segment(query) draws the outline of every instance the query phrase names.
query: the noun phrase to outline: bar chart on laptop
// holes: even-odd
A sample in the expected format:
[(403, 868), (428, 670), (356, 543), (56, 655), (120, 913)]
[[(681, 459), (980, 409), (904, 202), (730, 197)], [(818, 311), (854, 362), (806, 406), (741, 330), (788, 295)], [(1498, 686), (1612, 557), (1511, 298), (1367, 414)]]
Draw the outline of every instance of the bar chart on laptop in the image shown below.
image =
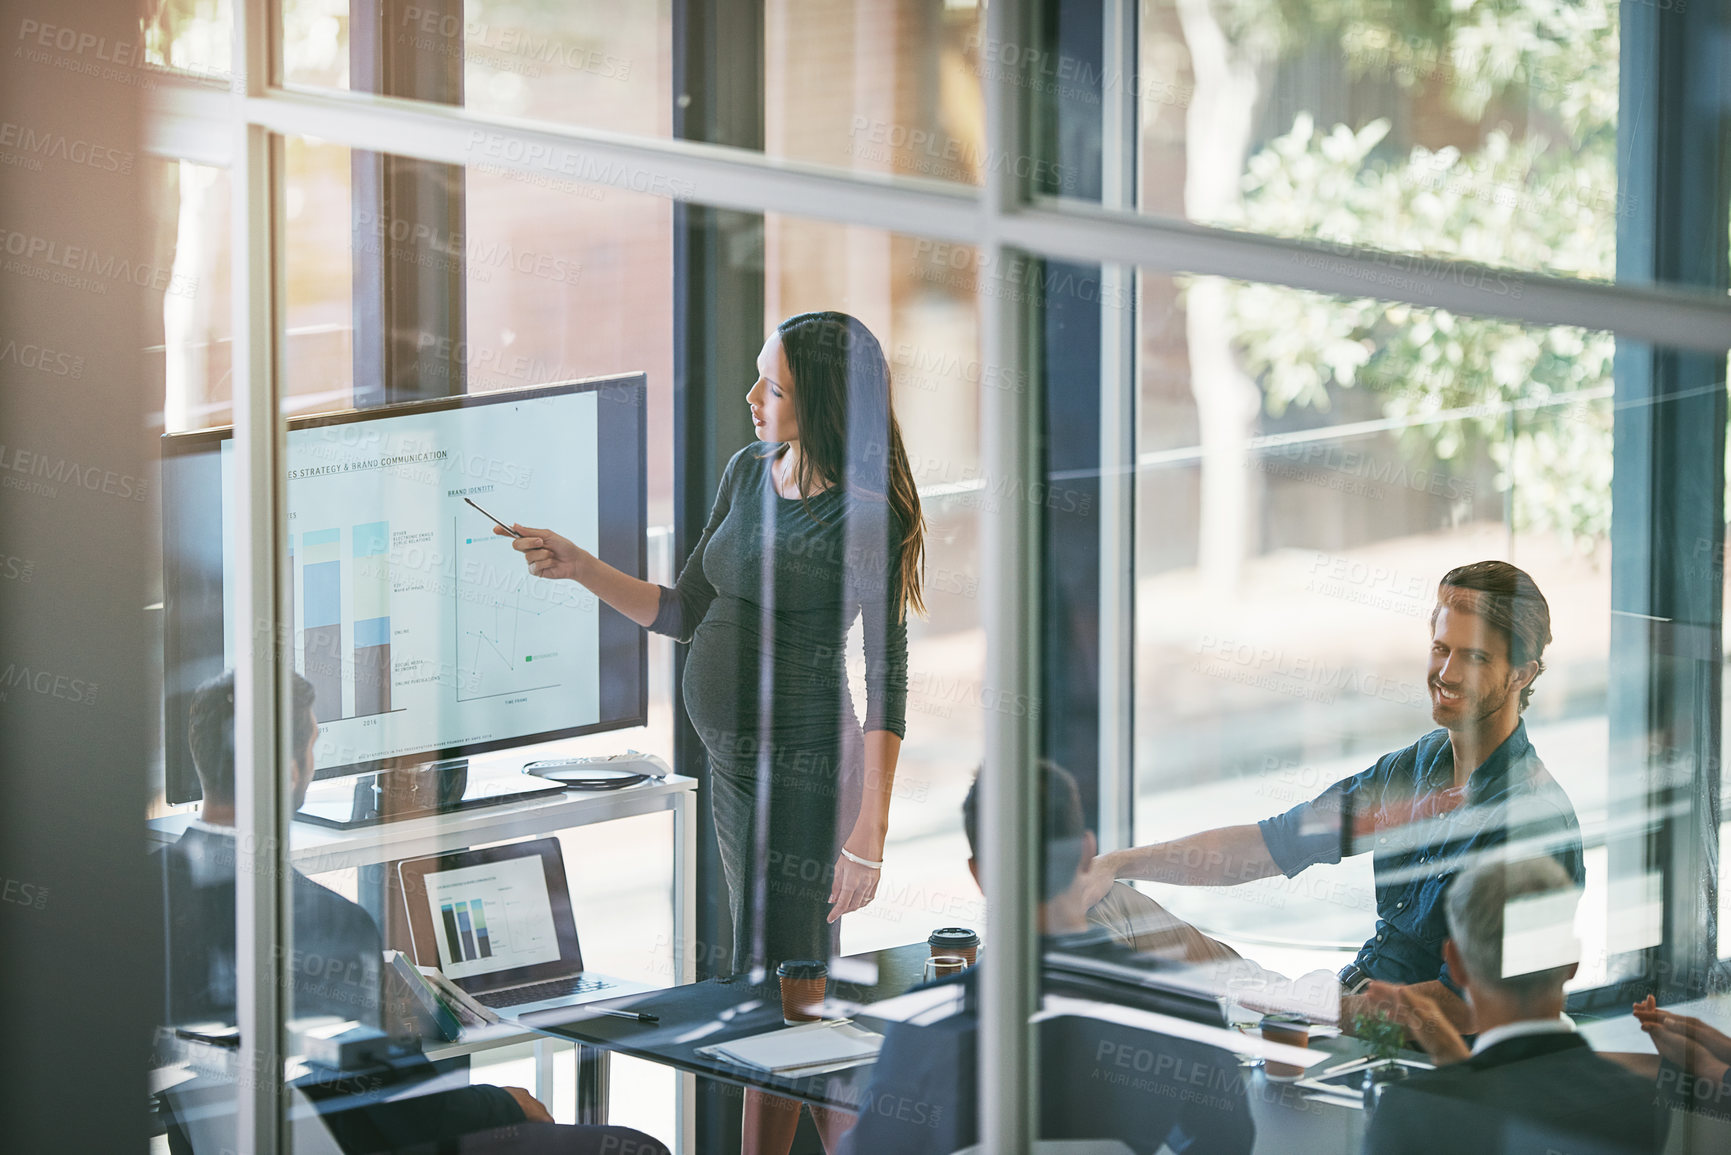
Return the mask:
[(492, 958), (492, 950), (483, 899), (475, 899), (442, 904), (441, 909), (450, 963), (460, 963)]
[(430, 873), (425, 878), (427, 904), (434, 921), (433, 933), (441, 969), (451, 978), (461, 978), (553, 961), (562, 957), (551, 897), (540, 857), (532, 855)]

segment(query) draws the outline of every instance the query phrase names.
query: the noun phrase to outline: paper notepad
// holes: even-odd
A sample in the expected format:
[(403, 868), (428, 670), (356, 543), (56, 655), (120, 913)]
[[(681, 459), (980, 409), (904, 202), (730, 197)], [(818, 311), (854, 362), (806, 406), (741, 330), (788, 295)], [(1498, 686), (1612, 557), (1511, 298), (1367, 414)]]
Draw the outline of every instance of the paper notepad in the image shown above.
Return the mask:
[(768, 1032), (703, 1048), (698, 1052), (780, 1074), (815, 1074), (842, 1069), (875, 1059), (883, 1042), (882, 1036), (847, 1020), (832, 1020), (781, 1028)]

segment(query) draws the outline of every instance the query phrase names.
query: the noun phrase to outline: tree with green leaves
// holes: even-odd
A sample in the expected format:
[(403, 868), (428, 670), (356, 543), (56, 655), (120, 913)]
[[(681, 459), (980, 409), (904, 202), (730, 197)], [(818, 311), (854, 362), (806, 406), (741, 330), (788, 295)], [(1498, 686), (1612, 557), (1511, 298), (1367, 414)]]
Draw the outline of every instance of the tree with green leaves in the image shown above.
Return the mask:
[[(1618, 34), (1615, 5), (1602, 0), (1473, 0), (1430, 4), (1380, 0), (1176, 0), (1197, 77), (1188, 130), (1187, 208), (1192, 218), (1258, 232), (1466, 261), (1485, 268), (1487, 292), (1512, 291), (1497, 269), (1609, 278), (1614, 272)], [(1552, 530), (1589, 547), (1609, 526), (1611, 337), (1574, 328), (1543, 329), (1399, 304), (1401, 263), (1360, 299), (1340, 300), (1274, 286), (1196, 279), (1187, 288), (1188, 337), (1203, 440), (1202, 570), (1212, 585), (1234, 583), (1250, 538), (1248, 442), (1260, 411), (1278, 415), (1291, 406), (1325, 409), (1339, 388), (1374, 389), (1386, 416), (1406, 423), (1402, 450), (1428, 465), (1489, 453), (1510, 496), (1516, 527)], [(1445, 108), (1463, 123), (1484, 126), (1476, 149), (1394, 144), (1388, 119), (1321, 129), (1303, 112), (1286, 132), (1249, 156), (1250, 112), (1282, 57), (1320, 44), (1333, 51), (1351, 76), (1391, 79), (1413, 105)]]

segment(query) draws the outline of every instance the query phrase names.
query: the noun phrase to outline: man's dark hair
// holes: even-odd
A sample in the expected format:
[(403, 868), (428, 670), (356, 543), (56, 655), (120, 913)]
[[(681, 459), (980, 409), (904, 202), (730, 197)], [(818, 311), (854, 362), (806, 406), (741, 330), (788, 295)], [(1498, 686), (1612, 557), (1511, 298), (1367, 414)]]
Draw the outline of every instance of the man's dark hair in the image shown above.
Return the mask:
[(1489, 560), (1453, 568), (1442, 578), (1438, 588), (1438, 603), (1429, 620), (1434, 631), (1437, 614), (1444, 605), (1477, 615), (1505, 638), (1512, 667), (1537, 661), (1538, 671), (1521, 691), (1520, 709), (1526, 709), (1538, 676), (1544, 672), (1543, 651), (1552, 639), (1549, 605), (1528, 573), (1504, 561)]
[[(1070, 887), (1079, 869), (1085, 825), (1077, 786), (1072, 776), (1064, 769), (1043, 759), (1038, 766), (1040, 782), (1038, 819), (1042, 837), (1044, 868), (1042, 875), (1041, 901), (1051, 901)], [(977, 799), (980, 775), (977, 775), (963, 802), (963, 822), (971, 854), (978, 858), (978, 836)]]
[[(227, 670), (205, 682), (195, 691), (190, 711), (190, 744), (195, 766), (206, 799), (232, 803), (234, 795), (235, 750), (234, 727), (234, 672)], [(297, 753), (304, 749), (314, 733), (314, 688), (303, 676), (290, 674), (293, 700), (293, 748)]]

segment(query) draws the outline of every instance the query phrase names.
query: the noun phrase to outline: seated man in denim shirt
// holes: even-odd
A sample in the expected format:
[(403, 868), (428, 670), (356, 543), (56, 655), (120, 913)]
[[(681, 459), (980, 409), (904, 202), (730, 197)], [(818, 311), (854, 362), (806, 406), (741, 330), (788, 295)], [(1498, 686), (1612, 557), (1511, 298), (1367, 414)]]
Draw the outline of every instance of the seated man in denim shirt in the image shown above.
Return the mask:
[(1432, 616), (1428, 685), (1435, 729), (1404, 749), (1384, 755), (1369, 769), (1329, 786), (1316, 798), (1258, 823), (1216, 829), (1164, 843), (1100, 855), (1090, 881), (1089, 897), (1104, 895), (1115, 878), (1133, 878), (1192, 885), (1234, 885), (1280, 873), (1290, 878), (1310, 866), (1365, 852), (1373, 853), (1377, 915), (1375, 931), (1340, 977), (1347, 993), (1356, 993), (1372, 982), (1421, 986), (1463, 1030), (1471, 1027), (1471, 1013), (1448, 974), (1441, 947), (1448, 935), (1441, 902), (1452, 877), (1486, 851), (1509, 842), (1554, 857), (1577, 884), (1584, 878), (1579, 828), (1571, 803), (1534, 752), (1521, 719), (1551, 636), (1548, 604), (1528, 574), (1504, 561), (1485, 561), (1456, 568), (1443, 577)]

